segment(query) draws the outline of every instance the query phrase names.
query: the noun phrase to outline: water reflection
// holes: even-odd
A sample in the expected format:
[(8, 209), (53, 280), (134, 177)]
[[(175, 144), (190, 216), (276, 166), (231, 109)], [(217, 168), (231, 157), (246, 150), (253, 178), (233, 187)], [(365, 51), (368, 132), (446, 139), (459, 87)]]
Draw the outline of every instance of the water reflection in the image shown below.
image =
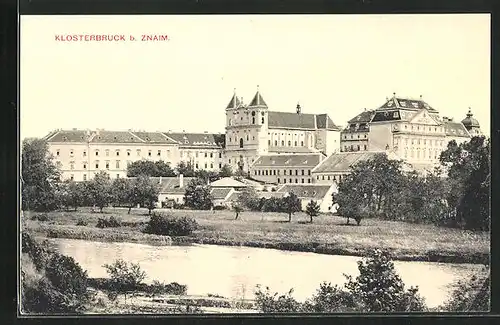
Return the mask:
[[(74, 257), (88, 273), (90, 277), (107, 277), (106, 270), (101, 266), (120, 258), (130, 262), (139, 263), (148, 276), (146, 283), (155, 280), (188, 284), (188, 294), (195, 295), (217, 294), (233, 298), (252, 298), (256, 285), (269, 286), (271, 290), (283, 293), (294, 287), (293, 297), (303, 301), (312, 295), (322, 281), (343, 285), (346, 280), (343, 274), (358, 275), (357, 262), (361, 258), (349, 256), (340, 256), (245, 247), (232, 247), (205, 245), (181, 246), (152, 246), (128, 243), (109, 243), (62, 239), (54, 239), (57, 249), (63, 254)], [(396, 269), (407, 286), (418, 286), (421, 294), (430, 308), (436, 306), (446, 300), (452, 283), (467, 276), (471, 273), (480, 269), (480, 265), (415, 262), (395, 262)]]

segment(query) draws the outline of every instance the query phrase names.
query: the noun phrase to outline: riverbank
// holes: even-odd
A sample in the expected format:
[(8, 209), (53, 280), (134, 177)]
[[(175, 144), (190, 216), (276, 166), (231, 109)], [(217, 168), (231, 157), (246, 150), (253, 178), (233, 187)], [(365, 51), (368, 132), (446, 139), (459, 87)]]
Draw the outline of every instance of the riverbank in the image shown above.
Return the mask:
[[(173, 237), (144, 234), (142, 230), (149, 219), (145, 210), (135, 209), (128, 215), (126, 209), (105, 208), (105, 213), (91, 213), (88, 209), (80, 208), (78, 212), (62, 211), (47, 213), (47, 221), (30, 220), (34, 213), (26, 212), (24, 227), (41, 237), (52, 238), (82, 239), (91, 241), (128, 242), (155, 245), (187, 245), (193, 243), (232, 246), (244, 246), (337, 255), (366, 256), (370, 250), (377, 248), (391, 251), (395, 260), (483, 264), (489, 262), (490, 246), (490, 235), (485, 232), (474, 232), (426, 225), (371, 219), (364, 219), (360, 226), (345, 224), (345, 219), (340, 217), (325, 215), (315, 218), (313, 224), (306, 223), (310, 218), (302, 212), (294, 215), (291, 223), (286, 222), (286, 215), (278, 213), (243, 212), (238, 220), (234, 220), (234, 213), (230, 211), (203, 211), (169, 210), (163, 211), (179, 217), (185, 216), (195, 218), (201, 227), (190, 236), (184, 237)], [(122, 227), (101, 229), (96, 227), (98, 218), (116, 216), (122, 223)], [(85, 222), (86, 226), (76, 226), (79, 220)]]

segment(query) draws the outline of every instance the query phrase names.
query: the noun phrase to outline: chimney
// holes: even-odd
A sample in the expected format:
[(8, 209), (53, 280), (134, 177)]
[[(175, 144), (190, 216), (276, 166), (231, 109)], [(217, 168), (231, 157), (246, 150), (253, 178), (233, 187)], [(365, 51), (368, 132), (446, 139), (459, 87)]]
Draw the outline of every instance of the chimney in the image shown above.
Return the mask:
[(183, 174), (179, 174), (179, 188), (183, 188)]
[(299, 103), (297, 103), (296, 110), (297, 114), (300, 114), (301, 112), (301, 107)]

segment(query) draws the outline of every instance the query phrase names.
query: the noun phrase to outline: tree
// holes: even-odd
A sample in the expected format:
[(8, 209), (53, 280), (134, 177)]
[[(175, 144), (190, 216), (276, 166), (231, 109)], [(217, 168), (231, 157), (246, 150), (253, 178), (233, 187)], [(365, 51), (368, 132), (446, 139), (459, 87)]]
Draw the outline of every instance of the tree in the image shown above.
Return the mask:
[(237, 204), (235, 204), (234, 206), (233, 204), (233, 209), (236, 215), (235, 218), (235, 220), (237, 220), (239, 216), (239, 213), (243, 211), (241, 210), (243, 210), (241, 206)]
[(93, 204), (99, 207), (101, 214), (104, 207), (108, 205), (112, 201), (111, 188), (111, 182), (109, 178), (109, 174), (103, 171), (97, 173), (93, 179), (88, 182), (88, 190), (90, 190), (90, 195)]
[(150, 160), (142, 160), (136, 161), (131, 163), (127, 168), (127, 177), (136, 177), (140, 175), (145, 175), (151, 177), (170, 177), (175, 176), (175, 172), (170, 166), (170, 164), (165, 162), (162, 160), (154, 162)]
[(60, 172), (54, 163), (52, 155), (49, 153), (48, 146), (45, 140), (33, 138), (23, 140), (21, 169), (22, 193), (22, 206), (23, 210), (48, 211), (57, 208), (55, 193), (57, 184), (60, 179)]
[(298, 197), (292, 192), (290, 192), (287, 196), (282, 199), (283, 208), (284, 210), (288, 215), (288, 222), (291, 222), (291, 216), (296, 212), (297, 212), (301, 211), (301, 203)]
[(199, 178), (204, 180), (206, 184), (207, 184), (220, 178), (218, 173), (214, 171), (210, 171), (202, 169), (200, 170), (198, 170), (194, 173), (195, 177)]
[(186, 177), (195, 177), (195, 172), (193, 166), (191, 162), (186, 162), (183, 161), (179, 162), (176, 168), (176, 174), (179, 175), (181, 174)]
[(131, 180), (126, 178), (119, 178), (112, 181), (111, 187), (111, 192), (113, 203), (119, 206), (130, 206), (132, 193), (133, 189), (133, 185)]
[(259, 199), (254, 188), (250, 186), (248, 186), (241, 191), (238, 196), (238, 203), (242, 208), (246, 208), (252, 211), (260, 211), (261, 207)]
[(137, 288), (142, 282), (146, 277), (145, 272), (141, 270), (139, 264), (130, 263), (130, 266), (125, 260), (120, 259), (111, 264), (104, 264), (103, 266), (106, 270), (110, 277), (112, 291), (123, 294), (126, 302), (126, 296), (128, 292), (136, 290)]
[(139, 202), (145, 205), (146, 208), (148, 208), (148, 214), (150, 215), (152, 210), (156, 207), (156, 203), (158, 202), (159, 192), (159, 186), (154, 180), (149, 177), (144, 175), (141, 175), (135, 179), (134, 186), (134, 192), (133, 196), (136, 197)]
[(449, 192), (447, 196), (447, 200), (449, 204), (453, 209), (452, 215), (456, 224), (470, 230), (488, 230), (490, 223), (490, 209), (489, 209), (491, 178), (490, 170), (491, 166), (491, 145), (490, 140), (482, 136), (480, 137), (474, 137), (468, 142), (457, 145), (455, 141), (450, 141), (446, 150), (441, 153), (440, 158), (441, 163), (448, 173), (448, 184)]
[(85, 187), (84, 183), (76, 182), (68, 180), (58, 185), (57, 194), (59, 205), (68, 208), (73, 207), (76, 212), (78, 207), (82, 206), (86, 203), (85, 192)]
[(210, 193), (210, 188), (203, 179), (196, 178), (191, 181), (186, 188), (184, 199), (184, 205), (197, 210), (209, 210), (212, 206), (212, 197)]
[(319, 215), (320, 211), (320, 207), (315, 200), (311, 200), (306, 207), (306, 214), (310, 216), (310, 223), (313, 223), (313, 217), (315, 217)]
[(223, 178), (224, 177), (229, 177), (233, 176), (232, 168), (228, 164), (224, 164), (220, 170), (219, 173), (219, 177)]

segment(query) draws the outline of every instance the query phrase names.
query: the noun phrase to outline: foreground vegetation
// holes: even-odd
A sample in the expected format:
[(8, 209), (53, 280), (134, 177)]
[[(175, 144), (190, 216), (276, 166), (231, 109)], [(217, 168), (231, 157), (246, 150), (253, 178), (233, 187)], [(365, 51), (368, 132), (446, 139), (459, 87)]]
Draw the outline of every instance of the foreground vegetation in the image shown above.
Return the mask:
[[(133, 211), (129, 216), (126, 208), (108, 209), (105, 214), (93, 213), (88, 209), (76, 212), (59, 211), (42, 214), (31, 212), (25, 212), (26, 228), (43, 237), (78, 239), (101, 241), (132, 242), (159, 245), (194, 243), (247, 246), (340, 255), (365, 256), (374, 248), (390, 250), (395, 260), (444, 262), (457, 263), (488, 263), (490, 250), (490, 233), (439, 227), (427, 224), (414, 224), (376, 219), (366, 219), (361, 226), (346, 225), (343, 218), (329, 215), (316, 216), (313, 224), (309, 223), (309, 216), (304, 213), (297, 213), (294, 222), (288, 223), (285, 214), (242, 211), (237, 221), (231, 211), (209, 211), (165, 210), (160, 212), (180, 221), (176, 224), (179, 228), (173, 232), (169, 232), (172, 227), (162, 230), (159, 224), (148, 231), (150, 218), (146, 209)], [(99, 218), (111, 219), (112, 216), (120, 222), (112, 228), (96, 228)], [(77, 226), (78, 223), (87, 225)]]
[[(249, 312), (253, 310), (265, 313), (306, 313), (367, 312), (417, 312), (428, 311), (424, 300), (420, 295), (417, 288), (406, 288), (395, 269), (389, 253), (379, 250), (372, 251), (368, 258), (358, 262), (359, 275), (355, 278), (346, 275), (347, 282), (342, 286), (333, 286), (328, 283), (322, 283), (316, 293), (304, 302), (300, 302), (293, 298), (293, 289), (283, 295), (271, 292), (269, 288), (263, 290), (258, 286), (255, 292), (255, 301), (232, 301), (220, 296), (194, 297), (186, 296), (187, 286), (176, 283), (166, 284), (155, 281), (148, 285), (143, 282), (147, 275), (139, 265), (121, 260), (103, 265), (110, 277), (101, 279), (88, 278), (87, 274), (73, 258), (62, 255), (50, 250), (46, 244), (40, 244), (27, 233), (23, 233), (21, 268), (21, 311), (26, 314), (100, 313), (196, 313), (225, 311), (230, 312), (237, 310)], [(488, 311), (490, 294), (489, 269), (467, 282), (460, 284), (447, 302), (433, 311)]]

